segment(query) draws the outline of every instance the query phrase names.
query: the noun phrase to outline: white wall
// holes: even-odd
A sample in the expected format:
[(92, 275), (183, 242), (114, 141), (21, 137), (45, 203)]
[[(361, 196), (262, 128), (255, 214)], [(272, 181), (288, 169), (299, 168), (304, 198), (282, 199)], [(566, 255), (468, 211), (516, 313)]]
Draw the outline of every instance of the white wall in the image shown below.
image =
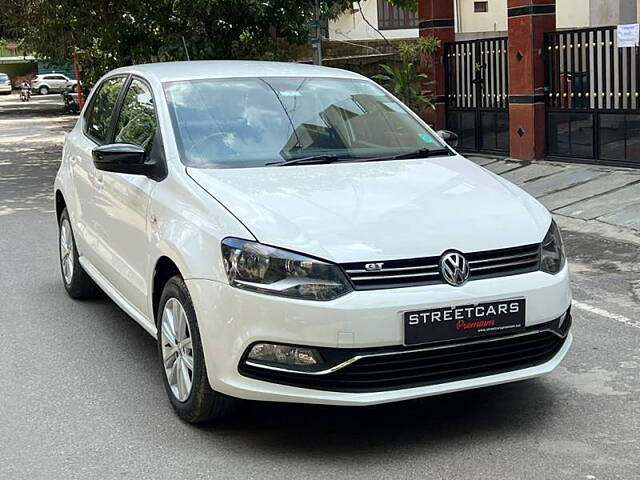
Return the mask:
[(457, 26), (456, 31), (461, 33), (474, 32), (507, 31), (507, 0), (488, 0), (488, 10), (486, 13), (482, 12), (474, 13), (474, 0), (457, 0), (456, 17)]
[[(361, 12), (357, 11), (347, 11), (337, 19), (329, 21), (329, 38), (332, 40), (346, 40), (381, 39), (380, 35), (363, 20)], [(363, 0), (360, 4), (362, 8), (362, 12), (366, 18), (374, 27), (378, 28), (377, 0)], [(414, 29), (382, 30), (383, 35), (387, 38), (412, 38), (418, 36), (418, 28)], [(353, 4), (357, 9), (357, 2)]]
[(556, 25), (558, 29), (590, 27), (590, 0), (556, 0)]

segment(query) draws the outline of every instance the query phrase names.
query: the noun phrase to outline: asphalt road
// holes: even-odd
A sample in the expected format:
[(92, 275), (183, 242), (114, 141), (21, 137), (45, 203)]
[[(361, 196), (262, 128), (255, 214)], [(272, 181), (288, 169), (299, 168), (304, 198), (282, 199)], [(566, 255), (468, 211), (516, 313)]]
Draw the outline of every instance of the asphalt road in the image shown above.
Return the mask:
[(67, 479), (300, 478), (545, 479), (639, 479), (640, 470), (640, 247), (587, 234), (564, 232), (574, 274), (574, 347), (560, 368), (546, 377), (514, 384), (371, 408), (346, 408), (246, 403), (235, 418), (219, 426), (195, 427), (182, 423), (172, 412), (163, 388), (153, 340), (107, 298), (78, 302), (66, 296), (59, 277), (56, 241), (56, 223), (52, 209), (51, 188), (61, 149), (61, 133), (76, 119), (61, 116), (60, 98), (56, 95), (23, 104), (0, 96), (0, 354), (0, 479)]

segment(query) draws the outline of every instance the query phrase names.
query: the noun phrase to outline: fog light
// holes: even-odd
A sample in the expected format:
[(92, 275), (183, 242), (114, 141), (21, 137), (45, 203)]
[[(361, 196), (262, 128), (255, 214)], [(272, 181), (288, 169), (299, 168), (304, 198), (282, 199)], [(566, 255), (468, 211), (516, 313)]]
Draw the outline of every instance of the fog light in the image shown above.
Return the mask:
[(317, 365), (323, 361), (318, 351), (312, 348), (273, 344), (267, 343), (258, 343), (252, 347), (247, 357), (250, 360), (271, 363), (276, 363), (291, 366), (304, 366), (308, 367)]

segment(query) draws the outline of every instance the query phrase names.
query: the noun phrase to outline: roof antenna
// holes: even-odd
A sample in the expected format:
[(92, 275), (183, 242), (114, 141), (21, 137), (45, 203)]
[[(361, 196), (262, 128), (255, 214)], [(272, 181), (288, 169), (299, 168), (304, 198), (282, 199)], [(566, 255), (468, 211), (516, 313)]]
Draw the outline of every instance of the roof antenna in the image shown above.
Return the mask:
[(187, 59), (187, 61), (190, 61), (190, 58), (186, 43), (184, 37), (185, 36), (181, 36), (182, 41), (185, 52)]

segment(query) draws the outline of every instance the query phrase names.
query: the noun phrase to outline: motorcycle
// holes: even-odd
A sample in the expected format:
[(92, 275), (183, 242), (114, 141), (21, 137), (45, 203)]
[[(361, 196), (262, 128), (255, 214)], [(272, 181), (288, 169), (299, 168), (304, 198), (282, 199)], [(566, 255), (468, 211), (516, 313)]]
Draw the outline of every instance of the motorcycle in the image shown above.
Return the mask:
[(23, 83), (21, 86), (20, 93), (20, 97), (21, 101), (26, 102), (30, 101), (31, 95), (31, 88), (29, 84)]
[[(70, 86), (65, 89), (61, 94), (63, 99), (64, 104), (63, 111), (66, 113), (75, 114), (79, 114), (81, 109), (79, 104), (78, 95), (74, 90), (74, 87)], [(85, 95), (85, 99), (89, 92), (89, 88), (84, 89)]]

